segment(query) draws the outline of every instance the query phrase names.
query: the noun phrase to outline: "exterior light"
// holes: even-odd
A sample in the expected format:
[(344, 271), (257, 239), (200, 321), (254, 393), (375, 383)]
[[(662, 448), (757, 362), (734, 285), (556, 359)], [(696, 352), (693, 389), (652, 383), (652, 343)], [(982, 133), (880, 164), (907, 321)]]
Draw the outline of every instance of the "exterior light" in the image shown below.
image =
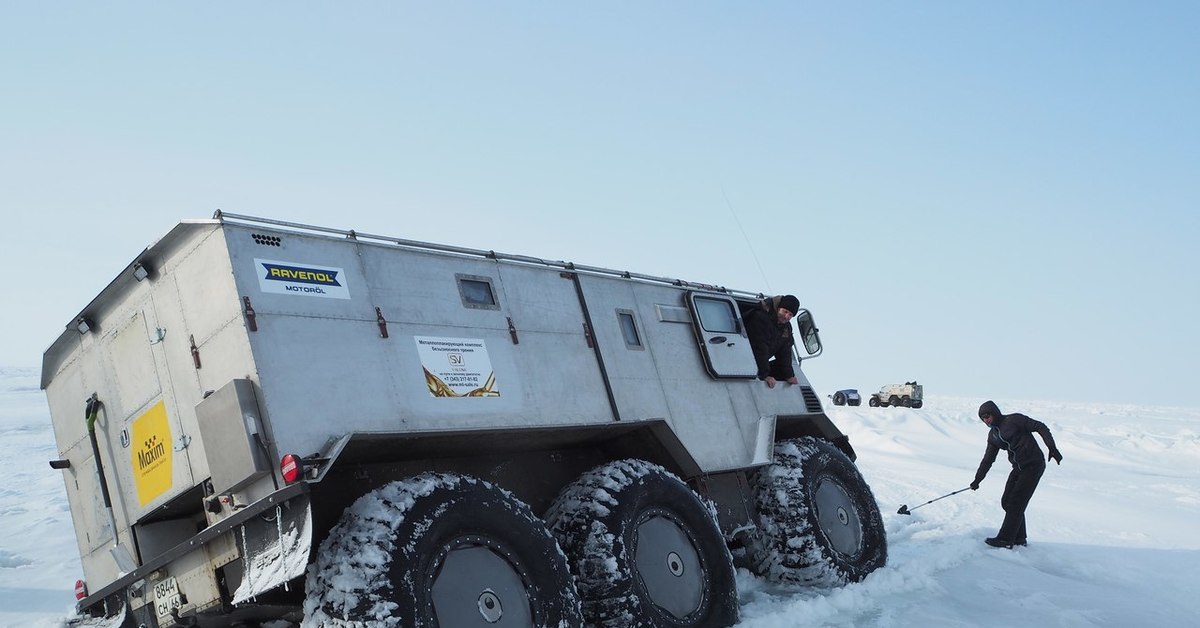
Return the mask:
[(77, 319), (75, 324), (76, 328), (80, 334), (87, 334), (92, 328), (91, 320), (90, 322), (87, 318), (81, 316)]
[(280, 463), (281, 474), (286, 484), (291, 484), (297, 481), (301, 476), (303, 472), (303, 462), (300, 457), (293, 454), (287, 454), (282, 457)]
[(133, 275), (136, 281), (140, 282), (147, 278), (150, 274), (148, 269), (140, 263), (136, 263), (133, 268)]

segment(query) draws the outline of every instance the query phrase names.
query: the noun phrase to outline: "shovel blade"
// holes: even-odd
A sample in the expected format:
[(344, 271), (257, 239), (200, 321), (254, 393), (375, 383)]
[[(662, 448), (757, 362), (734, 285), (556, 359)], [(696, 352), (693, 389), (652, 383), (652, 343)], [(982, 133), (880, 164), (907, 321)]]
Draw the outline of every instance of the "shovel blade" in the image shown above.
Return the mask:
[(909, 515), (911, 514), (908, 509), (907, 505), (902, 505), (897, 512), (897, 514), (905, 515)]

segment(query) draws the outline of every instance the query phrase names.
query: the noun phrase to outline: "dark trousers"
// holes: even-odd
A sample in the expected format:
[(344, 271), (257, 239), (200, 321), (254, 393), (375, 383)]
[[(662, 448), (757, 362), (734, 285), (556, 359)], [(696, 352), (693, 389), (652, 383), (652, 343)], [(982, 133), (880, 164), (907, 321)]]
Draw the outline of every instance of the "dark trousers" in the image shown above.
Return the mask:
[(1001, 500), (1001, 505), (1005, 512), (1005, 516), (1001, 527), (996, 538), (1016, 543), (1026, 541), (1027, 537), (1025, 518), (1025, 511), (1045, 470), (1045, 464), (1033, 466), (1026, 466), (1021, 469), (1013, 468), (1008, 478)]

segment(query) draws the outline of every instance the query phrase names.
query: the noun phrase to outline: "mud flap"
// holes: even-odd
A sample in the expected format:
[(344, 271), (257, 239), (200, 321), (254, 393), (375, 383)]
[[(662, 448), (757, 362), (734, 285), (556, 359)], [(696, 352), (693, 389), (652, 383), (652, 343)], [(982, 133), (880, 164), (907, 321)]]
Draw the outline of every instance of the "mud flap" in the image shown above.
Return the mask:
[(233, 596), (232, 603), (236, 605), (248, 601), (261, 594), (283, 585), (305, 573), (312, 546), (312, 521), (309, 495), (304, 494), (277, 505), (240, 525), (232, 531), (241, 554), (243, 571), (241, 582)]

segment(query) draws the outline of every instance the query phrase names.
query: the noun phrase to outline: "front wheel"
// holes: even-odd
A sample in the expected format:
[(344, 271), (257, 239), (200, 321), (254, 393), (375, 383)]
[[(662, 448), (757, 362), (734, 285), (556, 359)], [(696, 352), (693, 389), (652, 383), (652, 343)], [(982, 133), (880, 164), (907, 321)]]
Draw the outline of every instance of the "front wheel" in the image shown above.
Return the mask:
[(569, 558), (579, 592), (586, 623), (597, 628), (677, 628), (730, 626), (738, 621), (738, 599), (732, 559), (713, 513), (684, 482), (660, 466), (638, 460), (622, 460), (604, 464), (586, 473), (561, 492), (545, 516), (548, 524)]
[(882, 518), (870, 488), (849, 458), (829, 442), (811, 437), (779, 442), (776, 446), (774, 462), (758, 472), (754, 492), (758, 526), (748, 537), (747, 547), (752, 569), (760, 575), (775, 581), (822, 585), (837, 585), (861, 580), (887, 562), (887, 543)]
[(880, 401), (878, 397), (873, 396), (869, 398), (868, 403), (869, 407), (880, 407)]
[(846, 402), (846, 396), (842, 393), (836, 393), (833, 398), (833, 403), (837, 406), (843, 406)]
[(346, 512), (323, 543), (307, 577), (304, 628), (377, 626), (390, 628), (428, 626), (479, 628), (582, 625), (578, 599), (565, 557), (543, 522), (533, 515), (529, 507), (507, 491), (481, 480), (455, 474), (424, 473), (412, 479), (394, 482), (359, 498)]

